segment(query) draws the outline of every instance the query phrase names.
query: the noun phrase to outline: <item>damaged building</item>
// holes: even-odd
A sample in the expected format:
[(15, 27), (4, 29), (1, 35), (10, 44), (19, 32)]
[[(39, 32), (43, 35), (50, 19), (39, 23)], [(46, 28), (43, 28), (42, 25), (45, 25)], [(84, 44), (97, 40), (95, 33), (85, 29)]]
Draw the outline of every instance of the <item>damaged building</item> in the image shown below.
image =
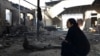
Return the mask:
[[(43, 25), (44, 27), (49, 26), (53, 26), (58, 29), (63, 30), (67, 30), (66, 26), (66, 22), (68, 19), (69, 18), (75, 18), (78, 22), (79, 20), (79, 25), (82, 27), (80, 27), (83, 31), (83, 29), (87, 30), (87, 31), (91, 29), (95, 29), (98, 30), (97, 27), (98, 25), (99, 27), (100, 21), (100, 14), (99, 10), (100, 10), (99, 6), (100, 4), (99, 5), (100, 1), (98, 0), (92, 0), (88, 5), (88, 3), (84, 5), (79, 5), (73, 6), (75, 5), (69, 5), (67, 6), (67, 2), (69, 2), (69, 3), (73, 1), (53, 1), (44, 3), (46, 4), (46, 5), (44, 9), (42, 9), (42, 15), (43, 21), (42, 19)], [(0, 22), (1, 24), (0, 27), (1, 25), (0, 29), (1, 27), (0, 32), (4, 31), (1, 29), (3, 29), (2, 26), (4, 27), (5, 21), (6, 21), (12, 26), (18, 25), (20, 24), (28, 26), (32, 25), (33, 27), (33, 24), (35, 28), (36, 26), (37, 14), (36, 9), (31, 10), (25, 7), (20, 5), (20, 8), (19, 5), (8, 1), (9, 0), (0, 0)], [(66, 3), (65, 5), (62, 4)], [(73, 2), (75, 2), (74, 0)], [(29, 28), (31, 28), (30, 26)], [(5, 5), (6, 4), (8, 5)], [(4, 12), (6, 13), (3, 13)]]
[[(78, 22), (80, 19), (81, 23), (79, 24), (83, 24), (81, 26), (82, 31), (84, 29), (88, 31), (91, 27), (93, 30), (93, 28), (97, 30), (98, 32), (98, 29), (97, 29), (100, 24), (100, 11), (99, 13), (100, 9), (99, 7), (100, 5), (100, 1), (99, 0), (96, 0), (92, 2), (91, 0), (92, 3), (91, 4), (79, 5), (81, 6), (77, 5), (79, 6), (71, 5), (67, 5), (61, 6), (64, 2), (68, 2), (66, 1), (57, 1), (47, 2), (46, 4), (48, 8), (49, 15), (51, 16), (53, 25), (55, 25), (59, 27), (64, 30), (66, 30), (66, 22), (68, 19), (69, 18), (75, 18)], [(69, 2), (71, 2), (70, 0)], [(58, 8), (57, 10), (57, 8), (57, 6)], [(56, 9), (54, 9), (55, 7)], [(61, 8), (60, 10), (59, 7), (60, 8)], [(59, 9), (59, 12), (58, 10), (58, 9)], [(71, 7), (72, 6), (74, 7)]]
[[(25, 7), (14, 3), (10, 2), (7, 0), (0, 0), (0, 33), (1, 35), (4, 30), (6, 26), (6, 24), (10, 24), (8, 25), (12, 27), (17, 26), (18, 28), (19, 25), (23, 25), (28, 26), (33, 25), (33, 17), (35, 17), (35, 13), (34, 15), (35, 10), (31, 10)], [(20, 10), (19, 11), (19, 6), (20, 6)]]

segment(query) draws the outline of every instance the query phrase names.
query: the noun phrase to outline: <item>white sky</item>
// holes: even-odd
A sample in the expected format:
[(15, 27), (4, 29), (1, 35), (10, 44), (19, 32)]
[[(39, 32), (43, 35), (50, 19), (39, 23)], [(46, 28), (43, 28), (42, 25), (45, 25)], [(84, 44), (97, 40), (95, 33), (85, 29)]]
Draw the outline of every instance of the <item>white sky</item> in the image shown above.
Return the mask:
[[(28, 8), (36, 8), (23, 0), (20, 0), (20, 4), (23, 6), (27, 7)], [(40, 0), (40, 6), (45, 6), (45, 2), (49, 2), (51, 0)], [(28, 1), (33, 4), (36, 5), (37, 5), (37, 0), (25, 0)], [(8, 0), (13, 2), (19, 4), (19, 0)]]
[[(65, 2), (65, 4), (62, 5), (60, 7), (64, 6), (67, 3), (68, 5), (65, 7), (70, 6), (75, 4), (85, 4), (85, 3), (91, 3), (91, 1), (93, 1), (93, 0), (75, 0), (75, 1), (74, 0), (68, 0), (67, 2)], [(8, 0), (13, 2), (19, 4), (19, 1), (20, 1), (20, 3), (23, 6), (31, 9), (31, 8), (36, 8), (23, 0)], [(45, 2), (50, 2), (50, 1), (57, 1), (57, 0), (40, 0), (40, 6), (45, 6)], [(26, 0), (26, 1), (29, 1), (31, 3), (35, 5), (37, 5), (37, 0)], [(77, 2), (77, 1), (79, 1)], [(71, 1), (72, 1), (72, 2)], [(71, 2), (71, 3), (70, 3)], [(73, 3), (73, 4), (72, 4)], [(55, 9), (55, 8), (54, 9)]]

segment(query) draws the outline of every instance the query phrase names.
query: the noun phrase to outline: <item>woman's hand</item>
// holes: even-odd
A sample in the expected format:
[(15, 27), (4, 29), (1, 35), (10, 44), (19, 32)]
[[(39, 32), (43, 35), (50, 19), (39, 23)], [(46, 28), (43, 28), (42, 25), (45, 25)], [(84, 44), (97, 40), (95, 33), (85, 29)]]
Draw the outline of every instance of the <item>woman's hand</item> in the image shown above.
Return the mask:
[(61, 36), (60, 39), (62, 40), (66, 40), (64, 39), (66, 38)]
[(65, 40), (65, 36), (67, 35), (61, 35), (60, 38), (61, 40)]
[(67, 43), (69, 42), (67, 40), (66, 41), (64, 37), (60, 37), (60, 39)]

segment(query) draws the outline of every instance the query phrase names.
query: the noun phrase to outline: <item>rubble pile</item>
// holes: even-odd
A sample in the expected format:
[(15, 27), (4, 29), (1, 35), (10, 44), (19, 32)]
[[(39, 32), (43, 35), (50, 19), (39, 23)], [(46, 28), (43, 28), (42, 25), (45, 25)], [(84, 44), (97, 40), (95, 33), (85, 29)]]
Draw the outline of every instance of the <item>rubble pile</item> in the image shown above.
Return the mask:
[[(2, 48), (0, 50), (0, 55), (3, 56), (23, 56), (21, 55), (28, 56), (45, 56), (51, 53), (53, 54), (48, 56), (57, 56), (55, 55), (60, 56), (60, 51), (62, 39), (61, 41), (60, 37), (66, 35), (67, 33), (68, 32), (60, 31), (41, 31), (40, 35), (41, 36), (37, 37), (36, 32), (26, 32), (24, 35), (19, 38), (20, 37), (16, 38), (18, 37), (13, 38), (13, 42), (10, 47)], [(98, 35), (96, 35), (89, 33), (85, 32), (86, 35), (90, 42), (91, 46), (91, 50), (88, 56), (100, 56), (100, 50), (99, 45), (100, 47), (100, 41), (99, 43), (100, 39)], [(29, 42), (31, 46), (32, 45), (41, 49), (43, 50), (38, 50), (32, 51), (28, 50), (24, 50), (23, 45), (22, 47), (23, 41), (26, 36)], [(1, 44), (0, 47), (3, 47)]]

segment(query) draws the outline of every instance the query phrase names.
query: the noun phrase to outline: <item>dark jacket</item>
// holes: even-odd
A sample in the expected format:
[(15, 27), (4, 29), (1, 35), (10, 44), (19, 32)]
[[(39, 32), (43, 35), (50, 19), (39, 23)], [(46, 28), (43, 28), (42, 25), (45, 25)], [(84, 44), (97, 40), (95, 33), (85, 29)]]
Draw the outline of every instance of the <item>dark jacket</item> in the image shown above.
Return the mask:
[(67, 39), (68, 43), (62, 42), (62, 48), (61, 52), (62, 56), (66, 56), (69, 52), (69, 54), (82, 55), (80, 56), (84, 55), (83, 56), (87, 55), (90, 50), (90, 45), (88, 40), (84, 33), (79, 29), (79, 27), (74, 26), (72, 27), (68, 30), (68, 33), (65, 39), (66, 41)]

